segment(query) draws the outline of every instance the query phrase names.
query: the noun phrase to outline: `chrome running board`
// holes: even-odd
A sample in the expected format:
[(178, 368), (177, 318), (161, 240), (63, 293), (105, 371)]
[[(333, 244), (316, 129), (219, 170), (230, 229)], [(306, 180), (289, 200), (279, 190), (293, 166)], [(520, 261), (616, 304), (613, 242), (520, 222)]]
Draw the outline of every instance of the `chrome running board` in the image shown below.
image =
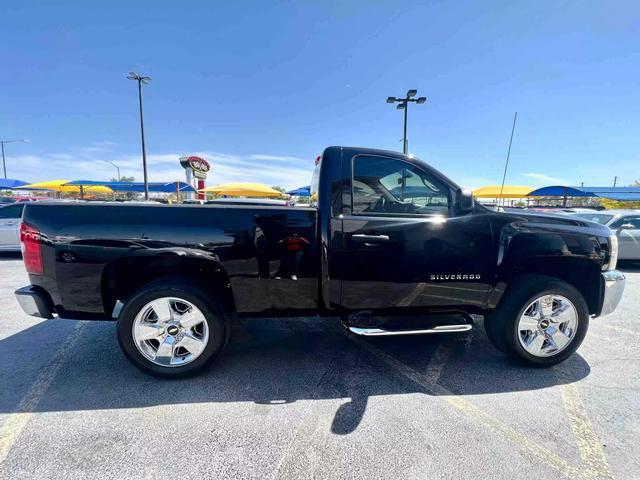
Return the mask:
[(357, 335), (366, 336), (383, 336), (406, 335), (432, 334), (439, 333), (452, 333), (470, 331), (474, 325), (466, 324), (442, 325), (424, 329), (402, 330), (390, 330), (381, 328), (359, 327), (343, 324), (351, 332)]

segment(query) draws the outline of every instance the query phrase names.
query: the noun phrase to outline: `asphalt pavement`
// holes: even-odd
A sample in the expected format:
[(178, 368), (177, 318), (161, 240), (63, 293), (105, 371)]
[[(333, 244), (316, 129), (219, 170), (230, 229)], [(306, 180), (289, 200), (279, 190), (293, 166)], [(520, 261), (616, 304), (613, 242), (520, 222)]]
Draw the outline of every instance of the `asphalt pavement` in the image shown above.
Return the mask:
[(613, 315), (593, 320), (583, 346), (568, 361), (552, 369), (527, 368), (509, 361), (489, 344), (480, 325), (467, 334), (366, 339), (345, 334), (334, 318), (244, 320), (236, 326), (226, 352), (201, 376), (172, 382), (149, 377), (130, 365), (117, 346), (114, 323), (35, 319), (22, 314), (12, 290), (29, 283), (19, 256), (3, 255), (0, 262), (0, 478), (11, 479), (270, 478), (404, 478), (509, 479), (515, 478), (640, 479), (640, 265), (622, 265), (628, 280), (622, 303)]

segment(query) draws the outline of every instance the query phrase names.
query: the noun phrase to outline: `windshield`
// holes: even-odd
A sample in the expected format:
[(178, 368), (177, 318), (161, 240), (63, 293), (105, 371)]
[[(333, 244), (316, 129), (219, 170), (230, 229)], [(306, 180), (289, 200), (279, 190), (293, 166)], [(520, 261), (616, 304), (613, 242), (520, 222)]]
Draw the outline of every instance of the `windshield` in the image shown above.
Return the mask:
[(579, 214), (578, 217), (597, 223), (605, 225), (611, 220), (612, 220), (614, 216), (608, 214), (586, 213), (584, 214)]

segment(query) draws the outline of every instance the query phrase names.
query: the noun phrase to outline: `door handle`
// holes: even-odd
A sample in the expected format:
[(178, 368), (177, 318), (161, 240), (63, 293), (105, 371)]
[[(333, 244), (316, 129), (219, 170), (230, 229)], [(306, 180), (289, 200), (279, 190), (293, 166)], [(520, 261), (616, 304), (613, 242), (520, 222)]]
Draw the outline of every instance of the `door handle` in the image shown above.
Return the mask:
[(8, 226), (13, 226), (17, 225), (18, 222), (16, 221), (10, 221), (5, 224)]
[(382, 235), (360, 234), (353, 234), (352, 237), (353, 241), (357, 242), (370, 243), (377, 243), (389, 241), (389, 235)]

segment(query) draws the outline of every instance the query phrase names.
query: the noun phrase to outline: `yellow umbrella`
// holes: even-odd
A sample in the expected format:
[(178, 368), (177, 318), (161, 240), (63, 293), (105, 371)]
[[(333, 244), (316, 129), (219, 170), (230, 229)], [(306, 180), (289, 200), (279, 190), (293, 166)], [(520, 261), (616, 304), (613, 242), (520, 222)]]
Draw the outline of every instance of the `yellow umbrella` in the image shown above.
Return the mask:
[(244, 197), (257, 197), (278, 198), (283, 196), (282, 192), (280, 192), (266, 185), (258, 183), (229, 183), (205, 188), (200, 190), (202, 192), (212, 193), (216, 195), (222, 195)]
[(499, 184), (494, 186), (486, 186), (473, 190), (473, 195), (478, 198), (523, 198), (527, 196), (527, 194), (534, 190), (533, 187), (505, 185), (502, 188)]
[[(80, 193), (80, 185), (64, 185), (70, 181), (68, 180), (52, 180), (50, 181), (39, 182), (22, 186), (20, 189), (33, 190), (49, 190), (61, 192), (71, 192)], [(84, 186), (82, 190), (86, 193), (112, 193), (112, 190), (108, 187), (96, 185), (97, 186)]]

